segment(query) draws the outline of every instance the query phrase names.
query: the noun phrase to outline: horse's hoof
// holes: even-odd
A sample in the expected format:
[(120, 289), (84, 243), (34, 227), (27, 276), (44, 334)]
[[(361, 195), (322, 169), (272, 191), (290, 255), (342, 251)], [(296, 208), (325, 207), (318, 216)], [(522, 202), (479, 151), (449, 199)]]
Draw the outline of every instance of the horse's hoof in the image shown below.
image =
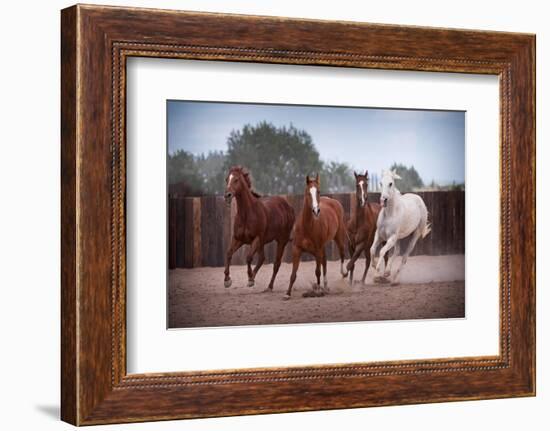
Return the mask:
[(229, 288), (232, 284), (232, 280), (230, 279), (224, 281), (224, 286), (225, 288)]
[(265, 289), (261, 292), (266, 293), (271, 293), (273, 292), (273, 288), (271, 287), (269, 287)]
[(393, 286), (398, 286), (400, 284), (399, 281), (392, 281), (390, 285)]
[(283, 300), (288, 301), (286, 300), (290, 300), (291, 296), (289, 294), (285, 294), (285, 297), (284, 295)]
[(247, 286), (249, 287), (253, 287), (255, 283), (254, 280), (248, 280)]
[(386, 271), (384, 274), (384, 277), (389, 278), (391, 274), (391, 273), (390, 271)]

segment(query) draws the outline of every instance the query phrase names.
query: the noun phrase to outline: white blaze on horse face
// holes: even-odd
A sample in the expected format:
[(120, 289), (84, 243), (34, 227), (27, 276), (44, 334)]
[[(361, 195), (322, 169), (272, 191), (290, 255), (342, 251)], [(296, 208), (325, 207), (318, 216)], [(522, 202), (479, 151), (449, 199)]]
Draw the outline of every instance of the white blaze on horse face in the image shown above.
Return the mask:
[(365, 194), (364, 186), (364, 182), (363, 180), (359, 182), (359, 185), (361, 189), (361, 206), (364, 206), (365, 204), (366, 199)]
[(314, 214), (318, 216), (320, 211), (318, 202), (317, 201), (317, 188), (313, 186), (309, 190), (310, 193), (312, 198), (312, 209), (314, 213)]
[(234, 190), (233, 189), (231, 186), (231, 185), (233, 178), (233, 174), (229, 174), (229, 176), (227, 179), (226, 187), (225, 190), (225, 194), (224, 196), (227, 204), (230, 204), (233, 197)]

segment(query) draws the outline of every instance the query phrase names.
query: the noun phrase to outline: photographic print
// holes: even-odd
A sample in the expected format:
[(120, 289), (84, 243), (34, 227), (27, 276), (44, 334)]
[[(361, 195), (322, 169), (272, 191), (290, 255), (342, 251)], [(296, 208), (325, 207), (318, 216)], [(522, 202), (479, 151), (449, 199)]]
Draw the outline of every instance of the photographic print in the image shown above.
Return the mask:
[(168, 328), (179, 328), (458, 318), (465, 318), (465, 111), (452, 111), (168, 100), (167, 105), (168, 257)]

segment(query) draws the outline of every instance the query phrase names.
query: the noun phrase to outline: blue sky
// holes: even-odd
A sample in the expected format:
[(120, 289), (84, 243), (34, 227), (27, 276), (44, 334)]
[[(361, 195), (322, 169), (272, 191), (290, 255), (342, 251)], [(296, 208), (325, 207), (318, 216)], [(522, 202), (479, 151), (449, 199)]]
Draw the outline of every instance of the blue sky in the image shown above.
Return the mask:
[(306, 130), (312, 137), (313, 141), (323, 160), (345, 162), (358, 171), (366, 169), (373, 173), (378, 172), (396, 162), (415, 166), (424, 181), (428, 184), (432, 179), (439, 183), (464, 182), (465, 174), (465, 113), (461, 111), (440, 111), (288, 105), (250, 104), (182, 101), (168, 101), (167, 113), (168, 123), (168, 149), (170, 153), (180, 148), (195, 154), (218, 150), (225, 151), (227, 138), (232, 129), (240, 129), (247, 123), (253, 125), (265, 120), (279, 126), (293, 124), (296, 128)]

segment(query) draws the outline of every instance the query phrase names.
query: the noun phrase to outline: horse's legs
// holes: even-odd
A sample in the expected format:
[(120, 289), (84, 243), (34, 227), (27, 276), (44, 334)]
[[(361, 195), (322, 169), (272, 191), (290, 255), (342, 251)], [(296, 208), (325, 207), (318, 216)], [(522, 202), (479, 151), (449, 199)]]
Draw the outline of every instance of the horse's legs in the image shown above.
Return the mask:
[(336, 243), (340, 254), (341, 266), (340, 270), (343, 277), (346, 277), (348, 274), (347, 270), (344, 269), (345, 249), (345, 240), (346, 232), (342, 222), (341, 222), (335, 238)]
[(420, 229), (417, 229), (414, 233), (403, 255), (402, 254), (402, 259), (401, 263), (398, 267), (393, 276), (391, 283), (393, 285), (399, 284), (398, 276), (403, 266), (406, 264), (408, 257), (414, 248), (418, 240), (421, 236), (424, 230), (424, 226)]
[(364, 250), (364, 242), (360, 242), (356, 247), (355, 250), (350, 259), (346, 267), (349, 272), (350, 270), (350, 278), (349, 282), (350, 286), (353, 285), (353, 272), (355, 267), (355, 263), (360, 256), (361, 254)]
[(288, 289), (284, 298), (285, 299), (290, 299), (292, 288), (294, 283), (296, 279), (296, 276), (300, 261), (301, 253), (302, 255), (302, 250), (298, 247), (295, 245), (293, 245), (292, 256), (292, 264), (293, 264), (291, 276)]
[(326, 276), (327, 272), (327, 258), (325, 250), (323, 248), (322, 256), (322, 260), (323, 280), (323, 288), (325, 292), (328, 292), (328, 284)]
[[(349, 277), (350, 279), (349, 284), (352, 285), (353, 283), (354, 264), (353, 266), (352, 264), (350, 268), (351, 259), (350, 261), (347, 265), (346, 267), (349, 272)], [(350, 256), (353, 256), (355, 252), (355, 245), (353, 241), (351, 239), (352, 233), (351, 232), (349, 238), (350, 238), (348, 246)]]
[(377, 263), (376, 256), (376, 252), (380, 243), (380, 238), (378, 234), (378, 230), (376, 230), (374, 237), (374, 239), (370, 249), (370, 262), (374, 269), (375, 268)]
[(272, 276), (270, 282), (268, 286), (263, 292), (269, 292), (273, 291), (273, 287), (275, 279), (281, 264), (282, 258), (286, 244), (287, 244), (287, 240), (281, 240), (277, 242), (277, 247), (276, 258), (274, 264)]
[(396, 241), (392, 255), (386, 263), (386, 270), (384, 273), (384, 277), (390, 278), (391, 272), (395, 258), (399, 256), (400, 250), (400, 240)]
[[(256, 273), (259, 268), (263, 263), (264, 257), (265, 259), (263, 248), (263, 244), (260, 237), (258, 235), (253, 241), (247, 255), (248, 279), (248, 287), (254, 286), (254, 278)], [(258, 262), (254, 270), (252, 270), (252, 264), (253, 256), (259, 251), (259, 257)]]
[(253, 279), (249, 281), (248, 285), (250, 286), (254, 286), (254, 284), (255, 278), (259, 270), (263, 264), (265, 260), (265, 255), (264, 246), (260, 245), (258, 249), (258, 258), (257, 262), (253, 271)]
[(363, 275), (361, 280), (361, 284), (365, 285), (365, 282), (368, 272), (370, 265), (371, 258), (370, 255), (370, 250), (368, 250), (365, 248), (364, 250), (366, 263), (365, 261), (365, 267)]
[(243, 242), (233, 238), (230, 246), (226, 253), (225, 271), (224, 272), (225, 276), (224, 281), (224, 286), (227, 288), (231, 286), (232, 282), (230, 275), (230, 270), (229, 270), (233, 254), (243, 245)]
[(376, 264), (376, 269), (378, 273), (379, 274), (383, 274), (385, 269), (385, 260), (384, 258), (387, 253), (394, 247), (396, 242), (397, 242), (397, 234), (393, 234), (395, 235), (390, 236), (386, 242), (386, 244), (382, 247), (377, 265)]
[(322, 257), (321, 253), (320, 253), (315, 256), (316, 262), (316, 268), (315, 273), (317, 282), (316, 286), (316, 290), (319, 290), (320, 288), (321, 264), (322, 266)]

